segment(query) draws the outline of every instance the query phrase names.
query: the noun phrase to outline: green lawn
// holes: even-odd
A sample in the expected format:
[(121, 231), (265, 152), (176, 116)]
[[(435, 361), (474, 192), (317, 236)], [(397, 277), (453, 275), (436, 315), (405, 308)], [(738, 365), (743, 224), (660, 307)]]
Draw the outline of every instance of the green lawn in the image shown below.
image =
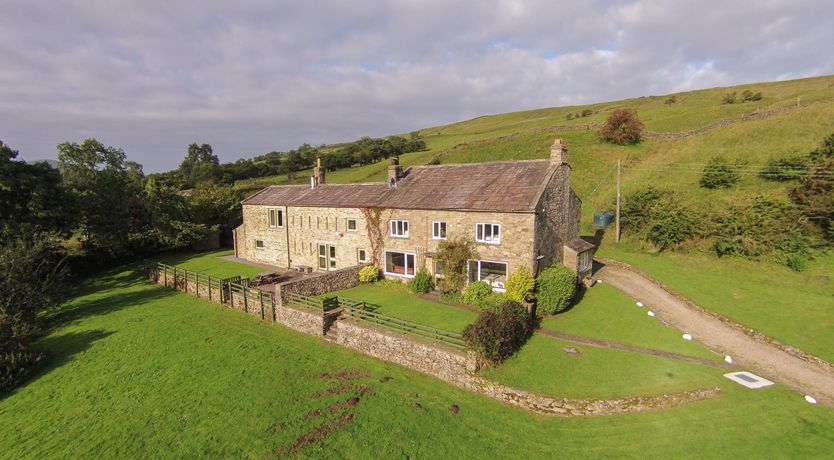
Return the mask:
[(695, 254), (667, 254), (655, 255), (639, 253), (626, 247), (603, 246), (600, 255), (633, 264), (701, 306), (753, 328), (790, 345), (798, 347), (834, 363), (834, 281), (831, 268), (834, 264), (830, 257), (821, 259), (806, 272), (796, 273), (784, 267), (730, 258), (719, 259)]
[(378, 313), (402, 319), (424, 325), (455, 332), (460, 332), (477, 318), (477, 314), (471, 311), (466, 310), (425, 300), (407, 290), (404, 285), (400, 286), (389, 282), (367, 285), (362, 285), (346, 290), (336, 291), (326, 296), (343, 296), (366, 302), (368, 308)]
[[(558, 340), (536, 332), (520, 351), (497, 368), (487, 368), (482, 372), (485, 377), (519, 388), (553, 396), (583, 398), (608, 398), (659, 394), (719, 386), (724, 383), (722, 375), (726, 370), (633, 352), (580, 345), (566, 341)], [(563, 351), (566, 346), (576, 348), (582, 354), (570, 354)]]
[(240, 275), (243, 276), (252, 277), (269, 269), (264, 268), (222, 259), (220, 257), (234, 254), (234, 250), (224, 249), (219, 250), (204, 252), (196, 254), (192, 253), (185, 253), (168, 255), (154, 260), (181, 268), (221, 278), (226, 278)]
[(586, 290), (579, 303), (568, 311), (542, 321), (541, 327), (570, 334), (594, 338), (709, 359), (718, 360), (722, 358), (694, 342), (683, 340), (679, 331), (673, 327), (662, 324), (657, 318), (648, 316), (647, 309), (637, 307), (635, 301), (620, 291), (607, 284), (598, 284)]
[[(103, 276), (80, 289), (78, 296), (53, 318), (54, 332), (38, 344), (52, 355), (47, 367), (24, 386), (0, 399), (0, 450), (5, 458), (181, 458), (216, 457), (276, 458), (292, 452), (303, 458), (415, 458), (438, 457), (481, 458), (706, 458), (723, 457), (768, 458), (825, 458), (834, 448), (834, 410), (805, 403), (801, 396), (780, 386), (752, 392), (716, 377), (724, 393), (718, 398), (660, 412), (602, 417), (565, 419), (538, 416), (456, 388), (429, 377), (352, 352), (337, 346), (142, 280), (137, 272), (123, 271)], [(559, 370), (535, 368), (536, 372), (551, 376)], [(594, 381), (577, 380), (594, 392)], [(582, 388), (559, 388), (580, 396)], [(356, 406), (338, 405), (358, 396)], [(452, 403), (461, 407), (458, 415), (448, 411)], [(598, 372), (606, 372), (608, 364), (600, 361)], [(322, 373), (342, 377), (322, 379)], [(386, 375), (394, 378), (386, 383), (379, 382)]]

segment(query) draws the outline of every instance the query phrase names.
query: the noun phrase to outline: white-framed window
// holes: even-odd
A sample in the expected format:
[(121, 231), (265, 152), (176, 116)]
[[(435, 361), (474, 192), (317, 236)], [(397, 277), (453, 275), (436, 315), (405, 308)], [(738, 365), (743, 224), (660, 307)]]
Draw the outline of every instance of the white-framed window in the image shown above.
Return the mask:
[(390, 220), (390, 235), (393, 237), (408, 238), (409, 234), (409, 228), (408, 221), (404, 220)]
[(504, 292), (508, 274), (508, 264), (504, 262), (481, 260), (470, 260), (468, 265), (469, 277), (469, 282), (482, 281), (487, 282), (496, 292)]
[(255, 240), (255, 248), (258, 249), (263, 249), (265, 248), (264, 241), (262, 240)]
[(284, 226), (283, 219), (283, 210), (275, 208), (271, 208), (268, 210), (269, 228), (280, 228)]
[(356, 219), (347, 219), (346, 223), (346, 227), (348, 231), (356, 231), (357, 229), (357, 223)]
[(415, 254), (406, 252), (386, 251), (385, 254), (385, 274), (410, 278), (415, 275)]
[(476, 223), (476, 242), (492, 244), (500, 244), (501, 238), (501, 224), (483, 223)]
[(319, 243), (318, 246), (318, 268), (324, 270), (332, 270), (336, 269), (337, 262), (336, 259), (336, 250), (335, 245)]
[(578, 269), (581, 273), (591, 268), (592, 260), (592, 251), (589, 250), (584, 252), (580, 253), (579, 258), (579, 265)]
[(434, 221), (432, 225), (432, 239), (444, 240), (447, 239), (447, 223), (443, 221)]
[(358, 263), (362, 264), (367, 262), (367, 253), (365, 249), (359, 248), (357, 251), (357, 259)]

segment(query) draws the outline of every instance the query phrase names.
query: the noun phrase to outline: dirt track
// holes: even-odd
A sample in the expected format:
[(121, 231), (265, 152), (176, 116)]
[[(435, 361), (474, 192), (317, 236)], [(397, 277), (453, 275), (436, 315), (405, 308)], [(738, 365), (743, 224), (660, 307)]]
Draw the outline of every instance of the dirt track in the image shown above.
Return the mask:
[(732, 356), (736, 364), (771, 380), (784, 384), (805, 395), (811, 395), (820, 403), (834, 407), (834, 372), (830, 367), (807, 361), (786, 352), (775, 345), (755, 338), (711, 315), (704, 312), (680, 299), (654, 281), (643, 275), (618, 264), (609, 263), (595, 273), (594, 278), (602, 280), (643, 303), (665, 321), (680, 330), (692, 335), (694, 339), (714, 351)]

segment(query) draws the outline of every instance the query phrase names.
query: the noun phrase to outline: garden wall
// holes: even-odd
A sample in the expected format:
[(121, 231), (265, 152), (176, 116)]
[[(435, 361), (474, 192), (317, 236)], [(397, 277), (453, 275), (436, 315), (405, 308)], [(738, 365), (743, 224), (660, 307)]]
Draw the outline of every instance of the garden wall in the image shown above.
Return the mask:
[(459, 351), (448, 347), (376, 328), (359, 324), (353, 321), (342, 319), (329, 328), (328, 335), (334, 337), (336, 343), (374, 357), (391, 362), (428, 374), (459, 386), (464, 386), (469, 373), (477, 371), (477, 360), (473, 352)]
[(276, 322), (294, 330), (304, 333), (317, 336), (323, 336), (325, 333), (325, 316), (321, 313), (276, 305)]
[(357, 286), (359, 282), (358, 272), (368, 264), (363, 264), (347, 268), (314, 275), (292, 280), (275, 285), (276, 300), (280, 298), (280, 305), (287, 305), (289, 293), (294, 293), (305, 296), (316, 296), (339, 290), (348, 289)]

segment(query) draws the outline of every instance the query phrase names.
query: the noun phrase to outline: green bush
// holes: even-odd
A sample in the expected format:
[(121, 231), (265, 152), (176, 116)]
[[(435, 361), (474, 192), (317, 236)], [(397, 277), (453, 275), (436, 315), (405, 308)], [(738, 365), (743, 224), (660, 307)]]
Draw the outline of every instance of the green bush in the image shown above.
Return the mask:
[(805, 258), (800, 255), (796, 254), (791, 254), (786, 257), (785, 264), (790, 268), (795, 271), (799, 272), (804, 271), (807, 267), (807, 262)]
[(521, 304), (530, 297), (535, 287), (535, 278), (528, 268), (526, 266), (522, 266), (508, 277), (506, 283), (505, 283), (506, 295), (509, 299)]
[(785, 158), (770, 160), (764, 168), (759, 172), (759, 176), (764, 180), (777, 181), (786, 181), (797, 180), (808, 173), (808, 167), (806, 158), (799, 156), (793, 156)]
[(442, 288), (444, 292), (461, 292), (465, 286), (467, 273), (467, 265), (469, 260), (477, 260), (479, 258), (474, 241), (463, 239), (447, 240), (441, 241), (435, 254), (435, 260), (444, 262), (444, 267), (442, 273), (444, 277)]
[(537, 309), (544, 313), (553, 314), (566, 310), (576, 291), (577, 278), (575, 273), (566, 267), (559, 265), (554, 265), (541, 271), (536, 279), (537, 289), (536, 295), (537, 301)]
[(727, 93), (722, 99), (722, 104), (734, 104), (736, 101), (736, 92), (731, 92), (733, 93)]
[(808, 235), (805, 226), (801, 223), (800, 212), (796, 206), (761, 196), (756, 198), (750, 203), (742, 203), (732, 206), (723, 213), (715, 217), (713, 248), (718, 256), (735, 256), (755, 260), (770, 257), (787, 264), (791, 256), (804, 257), (808, 251)]
[(493, 363), (500, 363), (518, 350), (530, 335), (532, 329), (527, 311), (517, 303), (510, 301), (505, 301), (492, 310), (488, 310), (481, 313), (476, 321), (465, 328), (463, 332), (463, 337), (465, 341), (480, 357)]
[(621, 222), (623, 231), (637, 235), (653, 244), (662, 250), (678, 245), (687, 240), (702, 234), (705, 225), (703, 216), (678, 202), (673, 193), (649, 187), (628, 196), (624, 201)]
[(729, 188), (739, 181), (740, 177), (735, 166), (732, 165), (724, 159), (720, 157), (713, 157), (704, 168), (702, 177), (700, 181), (701, 186), (712, 189), (719, 188)]
[(425, 270), (420, 270), (407, 284), (408, 290), (414, 293), (419, 294), (424, 294), (430, 292), (433, 288), (432, 278), (430, 274)]
[(361, 268), (358, 274), (360, 282), (365, 283), (371, 283), (378, 280), (379, 276), (379, 270), (376, 266), (371, 265)]
[(649, 186), (628, 196), (623, 200), (621, 216), (621, 227), (622, 231), (627, 232), (640, 233), (641, 229), (647, 228), (654, 215), (654, 208), (668, 192), (664, 192), (653, 187)]
[(489, 284), (483, 281), (470, 282), (466, 288), (463, 295), (463, 299), (464, 303), (482, 308), (484, 308), (486, 300), (493, 293), (492, 288)]
[(482, 300), (480, 305), (477, 306), (484, 311), (496, 311), (496, 309), (505, 303), (512, 300), (504, 293), (500, 293), (494, 292)]

